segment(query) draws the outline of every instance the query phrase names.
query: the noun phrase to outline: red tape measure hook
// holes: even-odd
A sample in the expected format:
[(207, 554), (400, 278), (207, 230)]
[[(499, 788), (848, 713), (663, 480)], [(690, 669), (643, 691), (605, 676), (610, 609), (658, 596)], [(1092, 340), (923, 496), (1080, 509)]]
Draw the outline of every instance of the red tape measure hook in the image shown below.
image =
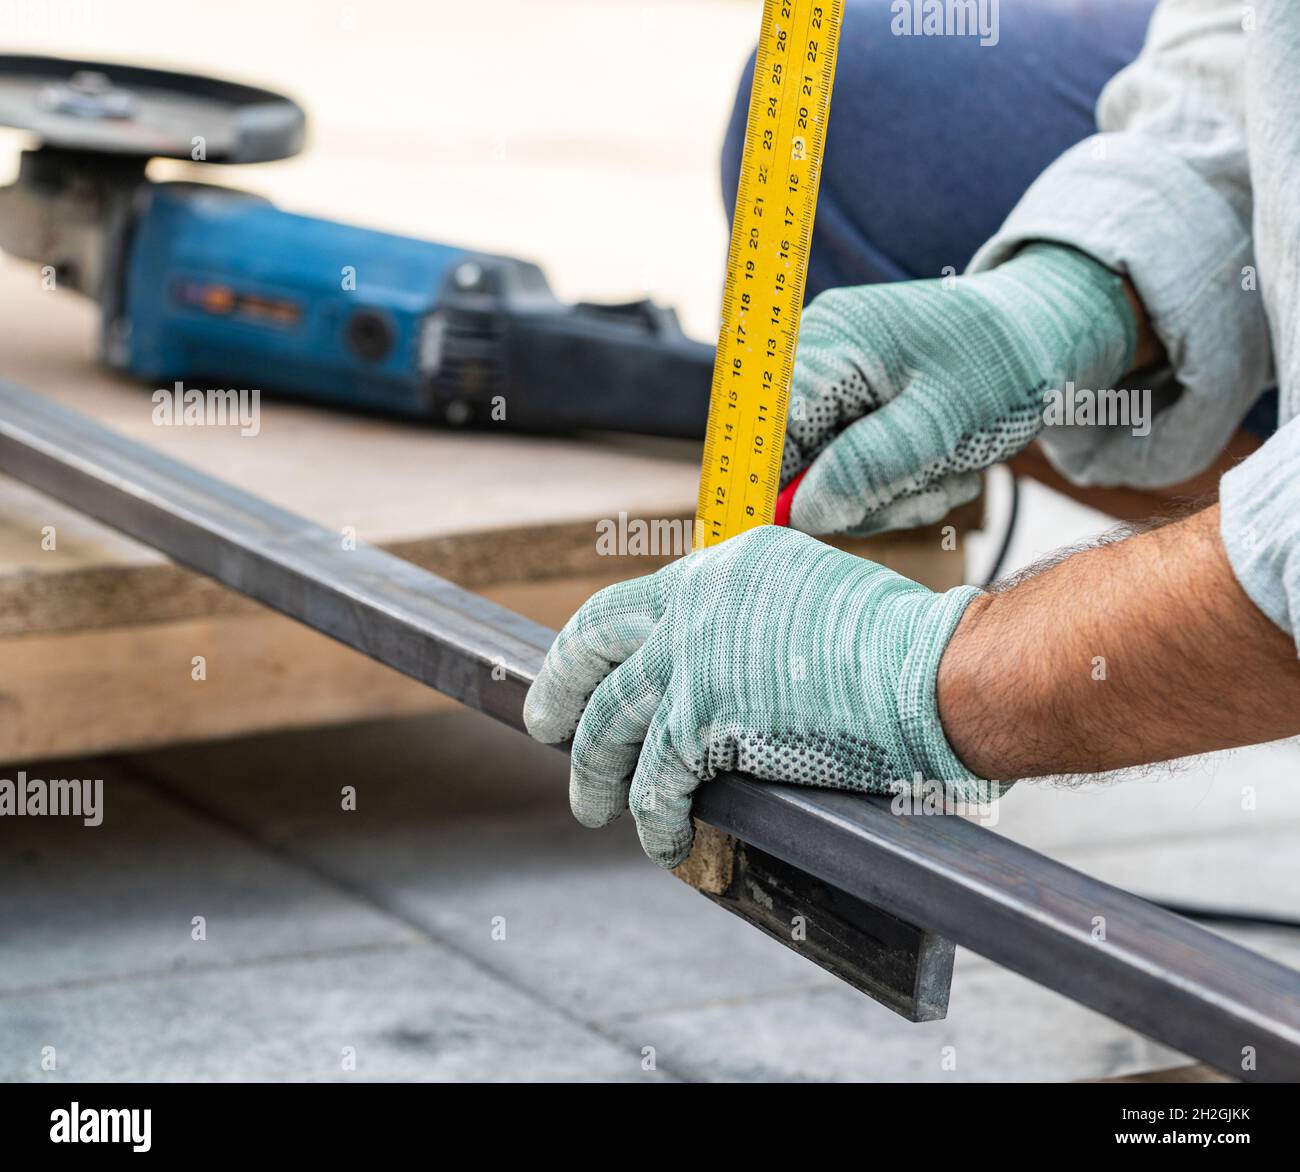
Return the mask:
[(774, 524), (788, 527), (790, 523), (790, 515), (795, 493), (807, 473), (808, 469), (804, 469), (782, 490), (778, 496), (775, 507)]

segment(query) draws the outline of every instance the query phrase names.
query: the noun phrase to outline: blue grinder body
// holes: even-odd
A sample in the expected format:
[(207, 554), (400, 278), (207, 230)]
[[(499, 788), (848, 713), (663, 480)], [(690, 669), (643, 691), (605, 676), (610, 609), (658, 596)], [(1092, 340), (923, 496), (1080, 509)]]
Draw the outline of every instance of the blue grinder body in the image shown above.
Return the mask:
[(554, 432), (593, 428), (696, 437), (702, 435), (712, 374), (713, 348), (685, 337), (671, 312), (647, 302), (616, 306), (562, 304), (551, 293), (539, 268), (526, 262), (290, 213), (255, 196), (205, 184), (144, 184), (138, 190), (121, 240), (118, 286), (106, 303), (104, 352), (112, 365), (153, 384), (251, 389), (342, 406), (458, 425), (495, 424), (520, 430)]
[(456, 265), (469, 257), (463, 250), (284, 212), (261, 200), (213, 188), (159, 185), (147, 188), (128, 243), (118, 338), (112, 350), (113, 363), (146, 381), (220, 379), (223, 387), (294, 391), (321, 400), (416, 416), (429, 414), (418, 363), (421, 328)]

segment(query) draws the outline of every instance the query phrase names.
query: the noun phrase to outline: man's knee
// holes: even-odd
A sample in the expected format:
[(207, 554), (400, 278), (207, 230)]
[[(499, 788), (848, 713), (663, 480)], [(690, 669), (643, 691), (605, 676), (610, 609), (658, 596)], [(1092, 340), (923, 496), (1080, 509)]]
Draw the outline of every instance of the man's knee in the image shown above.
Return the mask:
[[(1137, 53), (1153, 0), (1095, 0), (1087, 4), (1001, 6), (997, 43), (974, 27), (933, 36), (896, 26), (896, 5), (889, 0), (848, 0), (845, 7), (809, 280), (810, 294), (829, 286), (942, 275), (948, 267), (959, 272), (1010, 211), (1025, 189), (1062, 151), (1094, 130), (1093, 106), (1107, 80)], [(744, 71), (724, 143), (722, 161), (724, 199), (732, 215), (754, 67), (752, 56)]]

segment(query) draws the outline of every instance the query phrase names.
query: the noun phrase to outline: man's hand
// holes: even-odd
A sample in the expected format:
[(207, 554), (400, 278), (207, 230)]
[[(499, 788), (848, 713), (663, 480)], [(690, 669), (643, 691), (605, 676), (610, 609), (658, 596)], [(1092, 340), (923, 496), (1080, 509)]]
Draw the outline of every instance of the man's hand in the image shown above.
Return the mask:
[(1138, 340), (1133, 308), (1122, 278), (1084, 254), (1058, 245), (1035, 244), (995, 270), (975, 276), (831, 290), (816, 298), (804, 315), (797, 352), (782, 469), (782, 485), (807, 468), (794, 497), (790, 524), (810, 533), (871, 532), (930, 524), (979, 493), (979, 471), (1024, 449), (1044, 426), (1044, 395), (1071, 380), (1088, 389), (1109, 388), (1132, 367)]
[(951, 752), (938, 723), (934, 685), (938, 663), (951, 633), (977, 591), (966, 586), (939, 595), (886, 569), (789, 530), (764, 526), (682, 559), (657, 573), (604, 589), (585, 604), (560, 633), (526, 699), (525, 720), (531, 735), (549, 744), (573, 738), (570, 799), (575, 816), (586, 826), (604, 826), (630, 806), (646, 853), (663, 867), (677, 865), (690, 850), (693, 832), (690, 814), (693, 791), (719, 771), (733, 769), (767, 780), (881, 793), (912, 784), (914, 776), (953, 784), (957, 796), (980, 800), (1000, 790), (976, 779)]

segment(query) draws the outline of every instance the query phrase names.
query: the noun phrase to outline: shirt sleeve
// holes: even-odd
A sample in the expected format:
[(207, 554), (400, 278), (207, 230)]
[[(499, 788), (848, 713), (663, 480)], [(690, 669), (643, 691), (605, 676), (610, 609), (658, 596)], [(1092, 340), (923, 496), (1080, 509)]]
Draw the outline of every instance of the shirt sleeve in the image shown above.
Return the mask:
[(1220, 479), (1220, 531), (1229, 561), (1238, 582), (1256, 605), (1281, 628), (1296, 638), (1300, 616), (1300, 417), (1283, 426), (1261, 449)]
[[(1109, 83), (1098, 102), (1099, 133), (1069, 150), (1033, 184), (999, 231), (973, 258), (971, 272), (996, 267), (1029, 241), (1048, 240), (1077, 248), (1131, 279), (1168, 354), (1169, 366), (1146, 377), (1157, 414), (1149, 436), (1134, 436), (1131, 428), (1048, 428), (1041, 437), (1049, 456), (1062, 472), (1077, 483), (1150, 487), (1174, 483), (1203, 470), (1215, 457), (1274, 375), (1267, 320), (1257, 285), (1251, 230), (1252, 202), (1245, 128), (1244, 61), (1250, 8), (1232, 0), (1163, 0), (1155, 12), (1141, 56)], [(1300, 32), (1300, 3), (1286, 19)]]

